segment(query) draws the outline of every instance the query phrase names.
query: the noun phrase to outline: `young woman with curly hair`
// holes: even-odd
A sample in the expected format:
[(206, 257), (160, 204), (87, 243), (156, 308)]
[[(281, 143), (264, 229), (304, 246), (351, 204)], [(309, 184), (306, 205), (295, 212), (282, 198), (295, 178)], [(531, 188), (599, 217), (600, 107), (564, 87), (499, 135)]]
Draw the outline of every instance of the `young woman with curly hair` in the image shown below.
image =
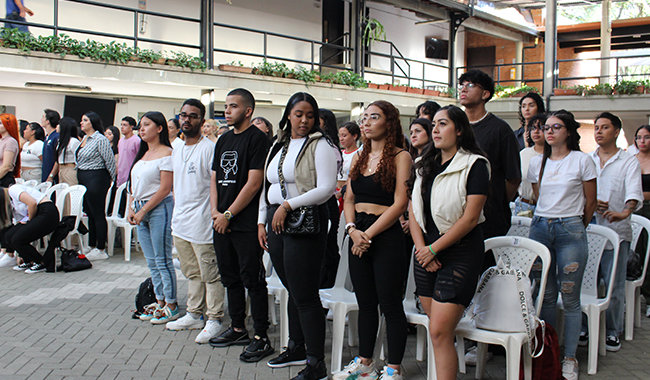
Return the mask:
[(377, 373), (372, 360), (379, 320), (378, 305), (385, 316), (387, 329), (388, 364), (380, 375), (383, 380), (402, 379), (400, 367), (406, 345), (407, 324), (402, 303), (407, 261), (404, 246), (404, 233), (398, 219), (406, 210), (408, 203), (406, 182), (410, 175), (412, 159), (409, 153), (403, 149), (404, 139), (397, 108), (387, 101), (377, 101), (370, 104), (363, 114), (360, 125), (366, 136), (365, 148), (353, 158), (345, 199), (346, 232), (350, 235), (349, 269), (359, 308), (359, 355), (340, 372), (334, 375), (333, 380), (353, 379), (360, 377), (377, 378)]

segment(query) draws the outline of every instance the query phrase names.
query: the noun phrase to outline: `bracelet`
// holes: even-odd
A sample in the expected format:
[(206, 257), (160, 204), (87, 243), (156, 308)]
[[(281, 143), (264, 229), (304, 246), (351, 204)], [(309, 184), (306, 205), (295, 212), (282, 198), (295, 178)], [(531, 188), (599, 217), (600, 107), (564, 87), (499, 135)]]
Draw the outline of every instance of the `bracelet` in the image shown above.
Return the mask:
[(350, 235), (350, 231), (352, 228), (356, 229), (356, 227), (355, 223), (346, 223), (344, 231), (345, 229), (346, 234)]
[(292, 211), (290, 210), (284, 205), (284, 201), (281, 205), (285, 210), (288, 214), (289, 213)]
[(429, 245), (428, 248), (431, 253), (435, 256), (437, 256), (436, 252), (434, 252), (431, 245)]

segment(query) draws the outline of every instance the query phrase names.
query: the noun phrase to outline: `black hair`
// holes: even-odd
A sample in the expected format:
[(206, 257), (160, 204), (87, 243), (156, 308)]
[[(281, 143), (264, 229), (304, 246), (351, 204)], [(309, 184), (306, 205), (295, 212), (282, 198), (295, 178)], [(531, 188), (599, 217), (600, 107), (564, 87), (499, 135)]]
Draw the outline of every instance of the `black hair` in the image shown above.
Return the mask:
[(24, 131), (29, 124), (29, 122), (25, 120), (21, 119), (17, 122), (19, 122), (19, 133), (20, 137), (24, 138)]
[(124, 116), (126, 117), (122, 118), (122, 121), (126, 121), (130, 124), (132, 128), (136, 126), (137, 124), (136, 120), (132, 117), (130, 116)]
[(232, 90), (227, 94), (227, 96), (231, 96), (236, 95), (241, 97), (244, 101), (244, 106), (246, 107), (250, 107), (253, 112), (255, 109), (255, 99), (251, 92), (243, 88), (237, 88)]
[(36, 140), (43, 141), (45, 140), (45, 132), (41, 125), (39, 123), (33, 122), (29, 124), (30, 129), (34, 132), (34, 136)]
[(204, 104), (199, 100), (194, 98), (190, 98), (190, 99), (185, 100), (182, 105), (183, 106), (187, 105), (196, 107), (200, 110), (200, 114), (201, 120), (205, 118), (206, 109)]
[(92, 111), (89, 111), (84, 114), (90, 121), (94, 130), (99, 132), (104, 135), (105, 130), (101, 117), (96, 113)]
[(294, 107), (300, 102), (305, 101), (311, 105), (313, 110), (315, 119), (314, 124), (310, 133), (315, 130), (322, 131), (319, 126), (318, 118), (320, 114), (320, 110), (317, 102), (313, 96), (305, 92), (297, 92), (290, 97), (286, 105), (285, 110), (281, 119), (279, 123), (279, 129), (290, 132), (285, 134), (284, 138), (290, 138), (291, 134), (291, 126), (289, 123), (289, 116)]
[[(414, 125), (419, 125), (423, 127), (425, 131), (428, 138), (428, 143), (423, 148), (422, 153), (432, 141), (432, 124), (430, 120), (425, 118), (419, 118), (410, 123), (409, 130)], [(409, 140), (409, 152), (414, 160), (418, 155), (418, 149), (414, 147)]]
[(545, 113), (546, 111), (544, 104), (543, 98), (537, 93), (531, 91), (526, 94), (520, 99), (519, 104), (518, 111), (518, 115), (520, 122), (520, 126), (525, 126), (526, 121), (522, 114), (521, 110), (522, 104), (524, 99), (529, 98), (533, 99), (536, 104), (537, 108), (537, 113)]
[(175, 125), (175, 127), (178, 131), (176, 137), (179, 137), (182, 132), (181, 133), (180, 127), (181, 129), (180, 122), (177, 118), (170, 118), (172, 119), (168, 119), (168, 123), (171, 122)]
[(594, 124), (596, 123), (598, 119), (603, 118), (610, 120), (611, 123), (615, 128), (620, 130), (622, 127), (622, 123), (621, 119), (617, 116), (609, 112), (602, 112), (596, 116), (594, 120)]
[[(562, 109), (557, 111), (550, 113), (547, 118), (554, 117), (558, 118), (563, 122), (566, 129), (567, 129), (568, 135), (566, 142), (567, 148), (572, 151), (580, 151), (579, 140), (580, 142), (580, 136), (577, 131), (580, 125), (575, 119), (574, 115), (570, 112)], [(551, 146), (545, 141), (542, 163), (540, 170), (538, 184), (541, 185), (542, 178), (546, 163), (551, 154), (552, 150)]]
[(349, 121), (341, 125), (342, 126), (338, 129), (345, 128), (352, 136), (356, 135), (356, 136), (355, 140), (358, 141), (359, 140), (361, 136), (361, 132), (359, 127), (357, 123), (353, 121)]
[(57, 157), (56, 155), (57, 161), (63, 152), (65, 158), (65, 151), (68, 145), (71, 138), (78, 138), (78, 124), (73, 118), (69, 117), (65, 117), (60, 120), (59, 127), (59, 135), (58, 144), (56, 149)]
[(267, 119), (263, 117), (256, 117), (252, 119), (251, 122), (256, 122), (254, 121), (259, 120), (265, 124), (268, 130), (267, 132), (267, 136), (271, 141), (273, 138), (273, 126), (271, 122)]
[(12, 225), (13, 211), (12, 202), (11, 204), (11, 199), (8, 192), (8, 188), (4, 187), (0, 187), (0, 229), (3, 229)]
[(430, 115), (432, 118), (435, 114), (441, 107), (437, 102), (431, 101), (425, 101), (425, 102), (417, 106), (416, 111), (416, 117), (421, 118), (421, 114), (428, 115)]
[(323, 130), (329, 137), (337, 148), (340, 146), (340, 142), (338, 134), (338, 129), (336, 121), (336, 117), (332, 111), (327, 109), (320, 109), (319, 114), (319, 118), (322, 118), (324, 122), (324, 126)]
[[(146, 118), (152, 121), (156, 125), (162, 127), (161, 132), (159, 134), (159, 140), (160, 144), (171, 148), (171, 144), (169, 140), (169, 133), (165, 116), (161, 112), (155, 111), (149, 111), (142, 116), (139, 123), (142, 123), (142, 119)], [(136, 155), (129, 171), (128, 187), (132, 191), (131, 175), (132, 169), (135, 164), (145, 155), (149, 148), (148, 143), (143, 140), (141, 140), (139, 149)]]
[(59, 123), (61, 118), (59, 113), (57, 111), (50, 109), (45, 109), (44, 112), (46, 120), (48, 120), (50, 124), (51, 128), (56, 128), (56, 127)]
[(546, 123), (546, 119), (548, 118), (548, 114), (544, 113), (537, 113), (531, 117), (526, 127), (526, 133), (525, 131), (526, 141), (530, 147), (534, 146), (535, 144), (530, 135), (530, 131), (533, 126), (534, 126), (536, 122), (539, 122), (540, 127)]
[[(460, 108), (454, 105), (448, 105), (439, 109), (437, 113), (446, 111), (449, 121), (453, 123), (456, 131), (461, 133), (458, 137), (456, 145), (457, 149), (462, 149), (470, 153), (480, 155), (487, 158), (485, 152), (477, 145), (475, 135), (468, 118), (465, 112)], [(440, 164), (440, 156), (441, 152), (432, 142), (423, 152), (420, 160), (413, 165), (412, 170), (411, 177), (407, 182), (409, 194), (411, 194), (417, 173), (422, 177), (423, 182), (427, 182), (433, 177), (436, 166)], [(422, 192), (426, 191), (423, 187)]]
[(471, 69), (460, 76), (458, 83), (462, 84), (465, 82), (473, 83), (481, 87), (486, 90), (490, 93), (489, 97), (485, 100), (485, 104), (492, 98), (495, 92), (495, 84), (493, 79), (489, 75), (482, 71), (478, 69)]
[(650, 125), (641, 125), (635, 132), (635, 136), (634, 143), (636, 148), (638, 149), (638, 144), (637, 146), (636, 138), (638, 134), (638, 133), (641, 129), (645, 129), (646, 131), (650, 133)]
[(111, 142), (111, 147), (114, 154), (118, 154), (118, 145), (120, 137), (120, 131), (117, 127), (113, 126), (109, 126), (108, 128), (107, 126), (107, 130), (110, 130), (113, 135), (113, 139)]

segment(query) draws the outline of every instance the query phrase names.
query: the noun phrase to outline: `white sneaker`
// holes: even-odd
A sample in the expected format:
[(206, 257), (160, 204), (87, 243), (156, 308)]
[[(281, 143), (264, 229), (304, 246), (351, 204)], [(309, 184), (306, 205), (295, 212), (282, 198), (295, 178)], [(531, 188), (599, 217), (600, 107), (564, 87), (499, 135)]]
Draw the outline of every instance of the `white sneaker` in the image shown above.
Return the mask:
[(222, 323), (218, 320), (208, 320), (205, 325), (204, 329), (196, 336), (195, 342), (199, 344), (204, 344), (209, 342), (210, 340), (218, 335), (222, 328)]
[[(395, 372), (395, 370), (386, 366), (384, 366), (380, 376), (379, 380), (403, 380), (402, 374)], [(393, 374), (388, 374), (389, 370)]]
[(86, 246), (83, 250), (83, 254), (86, 255), (87, 255), (91, 252), (92, 248), (90, 246)]
[(197, 329), (201, 329), (204, 327), (204, 323), (203, 316), (200, 316), (198, 319), (193, 317), (190, 313), (186, 313), (184, 316), (175, 321), (168, 322), (166, 325), (166, 329), (176, 331)]
[[(472, 366), (476, 366), (477, 360), (477, 347), (475, 346), (471, 348), (470, 348), (465, 355), (465, 361), (466, 365)], [(493, 355), (493, 353), (488, 351), (486, 357), (486, 362), (492, 359)]]
[(364, 365), (359, 357), (355, 357), (350, 363), (339, 372), (335, 373), (332, 377), (333, 380), (353, 380), (357, 379), (370, 380), (377, 380), (379, 376), (377, 371), (372, 364), (369, 366)]
[(105, 250), (100, 250), (96, 248), (93, 248), (87, 255), (86, 253), (86, 258), (91, 261), (108, 259), (109, 257)]
[(578, 380), (579, 367), (577, 359), (570, 360), (572, 359), (565, 358), (562, 363), (562, 375), (564, 379), (569, 380)]
[(0, 267), (11, 267), (16, 265), (16, 261), (15, 257), (12, 257), (7, 254), (2, 254), (2, 256), (0, 258)]
[(646, 317), (650, 318), (650, 306), (647, 306), (646, 313)]

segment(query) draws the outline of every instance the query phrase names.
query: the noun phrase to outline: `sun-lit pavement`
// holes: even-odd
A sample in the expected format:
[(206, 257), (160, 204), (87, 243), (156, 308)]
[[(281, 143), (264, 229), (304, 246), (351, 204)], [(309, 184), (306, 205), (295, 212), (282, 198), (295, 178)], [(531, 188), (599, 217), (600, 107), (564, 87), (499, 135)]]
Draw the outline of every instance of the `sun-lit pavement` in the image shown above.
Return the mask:
[[(255, 364), (243, 363), (238, 360), (242, 347), (218, 349), (193, 343), (198, 331), (166, 332), (163, 326), (154, 326), (149, 323), (131, 319), (135, 294), (140, 282), (149, 276), (142, 254), (134, 251), (131, 262), (125, 262), (120, 250), (116, 249), (115, 256), (105, 261), (95, 262), (93, 269), (75, 273), (49, 273), (27, 274), (0, 267), (0, 380), (27, 379), (179, 379), (291, 379), (301, 368), (297, 367), (271, 370), (264, 361)], [(598, 375), (587, 376), (587, 348), (578, 348), (582, 379), (650, 379), (650, 319), (642, 317), (642, 327), (635, 329), (635, 339), (631, 342), (624, 341), (620, 351), (599, 358)], [(405, 379), (426, 380), (426, 362), (415, 361), (415, 336), (410, 334), (404, 361)], [(496, 357), (488, 363), (486, 378), (505, 379), (505, 357)], [(182, 310), (186, 299), (187, 282), (178, 270), (180, 303)], [(279, 326), (271, 326), (269, 334), (279, 353)], [(357, 348), (345, 346), (343, 359), (346, 363), (356, 354)], [(474, 379), (474, 367), (468, 367), (468, 373), (459, 375), (459, 379)], [(326, 353), (330, 352), (331, 336), (331, 321), (328, 326)], [(330, 358), (328, 353), (326, 360), (329, 369)]]

